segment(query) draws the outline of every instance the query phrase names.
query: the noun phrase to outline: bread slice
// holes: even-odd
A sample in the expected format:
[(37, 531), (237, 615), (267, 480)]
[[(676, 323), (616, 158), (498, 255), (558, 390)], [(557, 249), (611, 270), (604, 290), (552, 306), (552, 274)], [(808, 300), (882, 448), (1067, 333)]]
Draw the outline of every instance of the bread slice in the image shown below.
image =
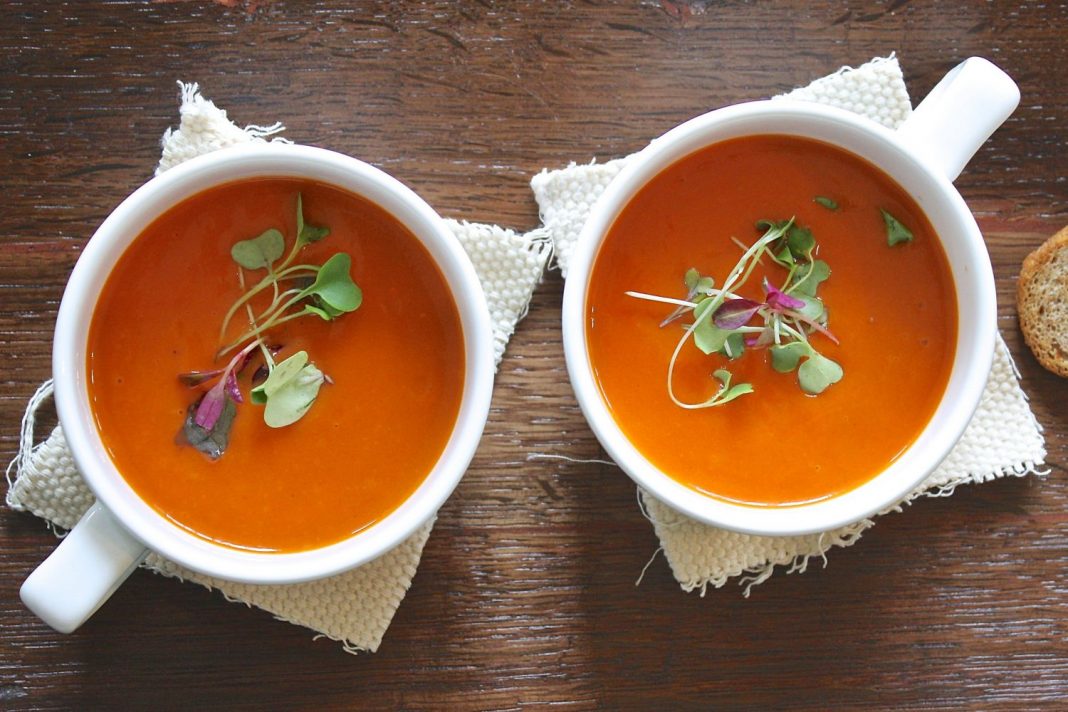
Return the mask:
[(1068, 377), (1068, 227), (1064, 227), (1024, 259), (1017, 287), (1017, 304), (1020, 326), (1026, 342), (1040, 363), (1049, 370), (1061, 376)]

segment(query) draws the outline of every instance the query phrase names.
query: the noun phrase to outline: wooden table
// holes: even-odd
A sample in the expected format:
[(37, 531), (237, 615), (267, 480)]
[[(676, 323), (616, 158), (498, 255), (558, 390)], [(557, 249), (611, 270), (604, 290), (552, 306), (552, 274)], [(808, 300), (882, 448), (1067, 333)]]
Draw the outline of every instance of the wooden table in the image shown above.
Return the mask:
[(682, 593), (661, 558), (634, 584), (658, 543), (635, 503), (635, 485), (607, 466), (526, 460), (532, 451), (589, 459), (602, 455), (567, 385), (558, 325), (562, 280), (548, 273), (500, 368), (490, 422), (475, 463), (439, 518), (412, 587), (378, 653), (351, 657), (336, 644), (200, 589), (139, 571), (85, 627), (70, 637), (54, 633), (21, 607), (17, 586), (56, 543), (39, 519), (4, 509), (0, 516), (0, 708), (56, 708), (185, 706), (429, 709), (793, 707), (1055, 707), (1068, 705), (1068, 411), (1068, 382), (1041, 370), (1020, 339), (1013, 294), (1022, 257), (1068, 221), (1068, 5), (1007, 2), (907, 3), (567, 2), (253, 2), (117, 2), (6, 0), (0, 10), (0, 337), (5, 372), (0, 380), (0, 453), (13, 457), (24, 402), (49, 372), (51, 332), (63, 284), (87, 237), (118, 202), (152, 173), (163, 129), (177, 123), (176, 79), (194, 80), (240, 124), (282, 120), (293, 140), (336, 149), (379, 165), (412, 186), (445, 216), (529, 229), (539, 222), (528, 181), (541, 168), (621, 156), (702, 110), (781, 92), (845, 65), (897, 51), (914, 99), (922, 97), (955, 62), (974, 54), (988, 56), (1016, 78), (1024, 95), (1019, 110), (978, 154), (958, 183), (987, 237), (998, 282), (1001, 325), (1047, 438), (1050, 475), (964, 488), (949, 500), (927, 500), (880, 522), (860, 543), (801, 575), (777, 575), (745, 598), (734, 582), (703, 597)]

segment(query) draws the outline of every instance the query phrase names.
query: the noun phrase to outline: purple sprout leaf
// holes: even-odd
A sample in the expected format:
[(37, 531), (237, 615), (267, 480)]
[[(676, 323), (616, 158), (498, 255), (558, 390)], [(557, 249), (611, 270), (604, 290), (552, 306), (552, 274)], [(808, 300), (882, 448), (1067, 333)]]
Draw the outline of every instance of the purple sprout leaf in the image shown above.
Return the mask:
[(238, 369), (234, 369), (229, 372), (224, 382), (224, 386), (228, 396), (233, 399), (236, 403), (243, 403), (244, 399), (238, 386), (237, 379), (237, 373)]
[(761, 332), (755, 336), (747, 338), (745, 341), (746, 346), (753, 348), (762, 348), (774, 343), (774, 329), (770, 326), (765, 326)]
[(230, 434), (236, 415), (236, 403), (224, 392), (220, 410), (211, 428), (204, 428), (196, 422), (196, 416), (208, 394), (189, 406), (186, 417), (178, 437), (179, 442), (183, 442), (190, 445), (213, 460), (219, 459), (227, 448)]
[(781, 312), (787, 309), (800, 309), (805, 307), (806, 303), (802, 300), (787, 294), (776, 287), (765, 278), (763, 286), (767, 296), (766, 302), (771, 309)]
[(245, 368), (249, 361), (249, 357), (258, 342), (253, 342), (234, 356), (223, 371), (221, 376), (215, 384), (198, 402), (194, 418), (196, 425), (206, 430), (212, 430), (223, 412), (226, 403), (228, 399), (238, 403), (243, 401), (236, 382), (236, 374)]
[(194, 418), (194, 422), (197, 426), (206, 430), (211, 430), (215, 426), (223, 411), (228, 394), (224, 384), (226, 379), (220, 379), (216, 385), (199, 399)]
[(743, 298), (734, 298), (726, 301), (718, 308), (713, 316), (713, 320), (719, 329), (732, 330), (737, 329), (747, 324), (763, 305), (755, 301)]

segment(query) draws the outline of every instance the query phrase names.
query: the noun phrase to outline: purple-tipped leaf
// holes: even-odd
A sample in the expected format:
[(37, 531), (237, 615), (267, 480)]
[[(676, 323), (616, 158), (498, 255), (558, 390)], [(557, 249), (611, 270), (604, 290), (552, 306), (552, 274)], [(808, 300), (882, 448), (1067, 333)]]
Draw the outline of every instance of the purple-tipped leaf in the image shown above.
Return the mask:
[(742, 297), (725, 301), (716, 311), (713, 317), (714, 324), (721, 329), (730, 330), (737, 329), (747, 324), (750, 320), (763, 305), (757, 302)]
[(244, 403), (243, 397), (237, 383), (237, 371), (232, 369), (226, 377), (224, 386), (227, 392), (236, 403)]
[(764, 289), (767, 294), (766, 304), (772, 309), (780, 312), (786, 309), (799, 309), (805, 307), (805, 302), (802, 300), (787, 294), (777, 288), (766, 279), (764, 281)]
[(774, 340), (774, 334), (773, 329), (769, 327), (765, 327), (760, 333), (753, 337), (747, 338), (745, 342), (747, 346), (754, 348), (762, 348), (770, 345)]

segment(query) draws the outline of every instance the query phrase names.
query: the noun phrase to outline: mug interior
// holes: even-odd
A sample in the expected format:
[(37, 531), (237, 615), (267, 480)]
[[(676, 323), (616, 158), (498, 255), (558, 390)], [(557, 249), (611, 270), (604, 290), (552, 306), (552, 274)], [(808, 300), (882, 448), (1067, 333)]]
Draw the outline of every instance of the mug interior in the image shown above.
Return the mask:
[[(570, 263), (563, 304), (563, 336), (569, 375), (583, 412), (605, 450), (642, 487), (677, 510), (706, 523), (741, 532), (763, 535), (796, 535), (823, 531), (857, 521), (893, 504), (918, 485), (939, 464), (959, 438), (977, 406), (991, 366), (995, 339), (996, 307), (994, 283), (988, 253), (972, 214), (948, 179), (931, 169), (889, 130), (848, 112), (805, 102), (778, 100), (736, 105), (700, 116), (666, 133), (633, 158), (599, 198), (581, 234)], [(819, 502), (778, 507), (746, 506), (702, 494), (671, 478), (646, 459), (624, 436), (602, 398), (588, 357), (585, 327), (586, 292), (596, 255), (613, 222), (642, 187), (667, 167), (698, 150), (723, 140), (762, 134), (793, 135), (836, 145), (870, 162), (890, 176), (915, 200), (929, 219), (944, 248), (955, 288), (958, 323), (955, 355), (948, 383), (935, 413), (916, 441), (881, 473), (855, 489)]]
[[(409, 188), (387, 174), (356, 159), (322, 149), (290, 145), (259, 145), (224, 149), (181, 164), (139, 188), (108, 217), (88, 243), (71, 276), (60, 307), (53, 356), (53, 365), (57, 410), (74, 457), (92, 490), (121, 523), (150, 549), (193, 570), (228, 580), (252, 583), (298, 582), (328, 576), (365, 563), (397, 545), (433, 516), (458, 483), (473, 456), (488, 415), (493, 373), (492, 331), (484, 294), (468, 257), (439, 216)], [(465, 380), (459, 411), (450, 436), (436, 464), (413, 494), (385, 518), (343, 541), (317, 549), (287, 553), (260, 553), (230, 548), (201, 539), (172, 524), (141, 499), (115, 468), (97, 430), (88, 399), (86, 352), (90, 321), (106, 277), (126, 248), (163, 212), (193, 195), (222, 184), (258, 177), (289, 177), (316, 180), (366, 198), (396, 218), (423, 244), (443, 274), (459, 311), (465, 350)]]

